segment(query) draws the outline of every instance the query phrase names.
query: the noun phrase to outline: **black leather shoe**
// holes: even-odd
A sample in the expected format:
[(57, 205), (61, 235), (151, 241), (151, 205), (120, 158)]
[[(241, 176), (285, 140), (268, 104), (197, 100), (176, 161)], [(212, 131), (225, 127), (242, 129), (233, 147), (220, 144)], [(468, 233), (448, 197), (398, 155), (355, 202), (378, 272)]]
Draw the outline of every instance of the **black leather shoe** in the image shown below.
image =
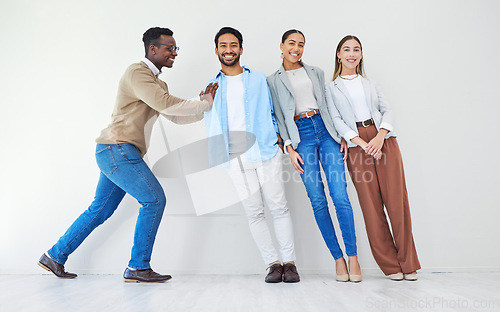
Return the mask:
[(55, 275), (60, 278), (65, 278), (69, 279), (77, 277), (77, 274), (67, 272), (64, 270), (64, 266), (56, 262), (49, 257), (44, 254), (43, 254), (39, 260), (38, 265), (45, 269), (46, 270), (51, 272)]
[(285, 263), (283, 267), (283, 281), (287, 283), (293, 283), (301, 281), (295, 265), (292, 263)]
[(127, 267), (123, 275), (125, 282), (135, 282), (137, 283), (141, 282), (148, 283), (159, 283), (167, 281), (173, 278), (169, 275), (162, 275), (155, 272), (151, 269), (139, 270), (131, 270)]
[(278, 263), (269, 267), (269, 272), (266, 277), (265, 280), (266, 283), (277, 283), (282, 282), (283, 268), (284, 267), (280, 264)]

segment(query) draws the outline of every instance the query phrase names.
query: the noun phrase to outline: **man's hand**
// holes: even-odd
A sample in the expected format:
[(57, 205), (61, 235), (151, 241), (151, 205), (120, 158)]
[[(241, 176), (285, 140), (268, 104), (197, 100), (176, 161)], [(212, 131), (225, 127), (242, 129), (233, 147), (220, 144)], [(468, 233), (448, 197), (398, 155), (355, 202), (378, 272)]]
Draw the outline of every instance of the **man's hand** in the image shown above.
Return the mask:
[(282, 152), (283, 153), (284, 153), (284, 149), (283, 142), (278, 142), (278, 145)]
[(277, 143), (283, 153), (284, 153), (284, 144), (283, 140), (278, 132), (277, 134), (276, 132), (277, 138)]
[(206, 87), (205, 91), (201, 91), (199, 95), (201, 100), (205, 99), (212, 105), (215, 95), (216, 91), (218, 87), (218, 83), (216, 81), (215, 83), (211, 83)]

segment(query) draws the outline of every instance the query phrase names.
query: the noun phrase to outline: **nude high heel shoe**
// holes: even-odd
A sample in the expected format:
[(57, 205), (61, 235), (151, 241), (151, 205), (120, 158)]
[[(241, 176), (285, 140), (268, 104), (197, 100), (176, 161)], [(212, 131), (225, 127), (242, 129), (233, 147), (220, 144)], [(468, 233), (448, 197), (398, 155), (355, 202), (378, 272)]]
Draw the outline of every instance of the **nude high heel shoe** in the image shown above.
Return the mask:
[(342, 275), (336, 275), (336, 281), (343, 282), (348, 282), (349, 280), (349, 274), (344, 274)]
[(349, 279), (351, 282), (355, 282), (355, 283), (363, 281), (362, 280), (362, 275), (355, 275), (349, 274)]
[[(362, 276), (360, 273), (359, 275), (355, 274), (351, 274), (350, 272), (351, 272), (350, 266), (350, 262), (349, 260), (349, 280), (352, 282), (356, 282), (354, 283), (361, 282), (362, 280)], [(360, 270), (361, 272), (361, 269)]]
[[(336, 281), (342, 282), (346, 282), (349, 281), (349, 274), (336, 274)], [(341, 258), (341, 260), (339, 259), (335, 261), (343, 261), (347, 271), (347, 266), (344, 258)], [(336, 265), (337, 267), (337, 262)]]

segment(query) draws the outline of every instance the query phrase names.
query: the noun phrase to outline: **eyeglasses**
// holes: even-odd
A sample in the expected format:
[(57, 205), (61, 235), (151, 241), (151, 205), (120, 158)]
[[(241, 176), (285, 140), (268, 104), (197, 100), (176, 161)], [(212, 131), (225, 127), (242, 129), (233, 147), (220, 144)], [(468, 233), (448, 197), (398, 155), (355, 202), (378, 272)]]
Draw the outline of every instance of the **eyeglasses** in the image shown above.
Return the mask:
[(170, 51), (172, 52), (176, 51), (174, 52), (178, 52), (180, 49), (180, 48), (170, 44), (157, 43), (157, 45), (162, 45), (167, 46)]

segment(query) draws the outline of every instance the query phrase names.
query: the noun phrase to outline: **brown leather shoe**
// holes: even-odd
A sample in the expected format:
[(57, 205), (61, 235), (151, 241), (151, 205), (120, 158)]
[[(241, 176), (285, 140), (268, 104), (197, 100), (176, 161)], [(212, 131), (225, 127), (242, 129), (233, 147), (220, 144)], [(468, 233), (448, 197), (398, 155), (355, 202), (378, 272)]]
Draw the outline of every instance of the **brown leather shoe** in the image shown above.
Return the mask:
[(282, 282), (283, 268), (283, 267), (281, 264), (277, 263), (269, 267), (269, 272), (266, 277), (265, 280), (266, 283), (277, 283)]
[(138, 282), (151, 283), (159, 283), (167, 281), (173, 278), (169, 275), (162, 275), (155, 272), (151, 269), (139, 270), (131, 270), (128, 268), (124, 271), (123, 275), (125, 282), (133, 282), (140, 283)]
[(51, 272), (55, 275), (60, 278), (64, 278), (69, 279), (77, 277), (77, 274), (71, 273), (69, 273), (64, 270), (64, 266), (56, 262), (49, 257), (44, 254), (43, 254), (39, 260), (38, 265), (46, 270)]
[(288, 283), (292, 283), (299, 282), (300, 280), (299, 274), (298, 274), (296, 266), (292, 263), (285, 263), (283, 267), (283, 282)]

